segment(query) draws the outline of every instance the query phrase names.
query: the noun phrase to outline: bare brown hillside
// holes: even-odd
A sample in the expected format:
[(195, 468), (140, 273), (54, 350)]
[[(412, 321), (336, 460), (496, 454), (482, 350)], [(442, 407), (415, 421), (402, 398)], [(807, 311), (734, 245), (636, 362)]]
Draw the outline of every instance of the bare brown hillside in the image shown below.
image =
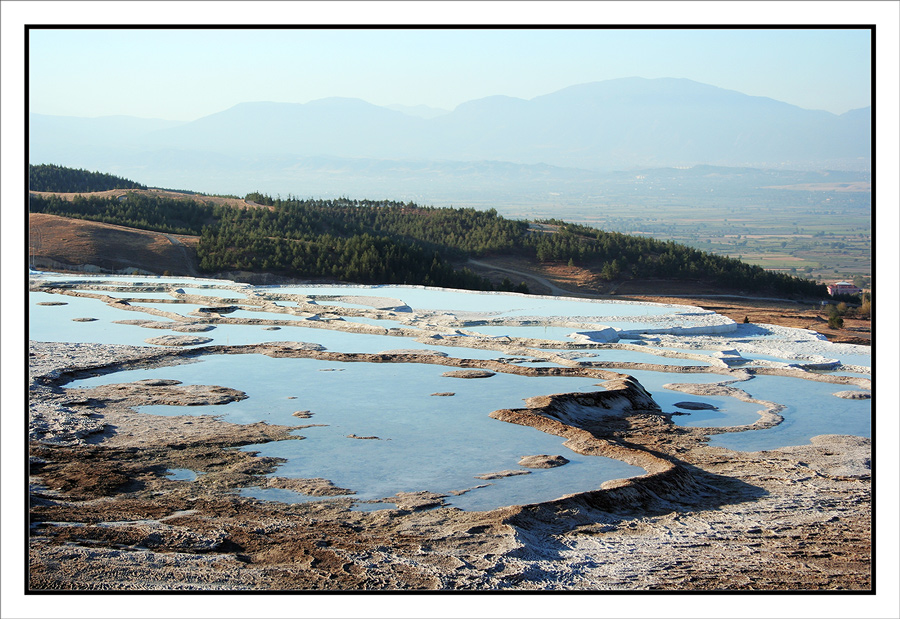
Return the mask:
[(106, 271), (119, 271), (131, 268), (156, 274), (197, 275), (197, 253), (198, 237), (139, 230), (121, 226), (44, 214), (29, 214), (29, 264), (36, 268), (78, 270), (90, 269), (92, 265)]

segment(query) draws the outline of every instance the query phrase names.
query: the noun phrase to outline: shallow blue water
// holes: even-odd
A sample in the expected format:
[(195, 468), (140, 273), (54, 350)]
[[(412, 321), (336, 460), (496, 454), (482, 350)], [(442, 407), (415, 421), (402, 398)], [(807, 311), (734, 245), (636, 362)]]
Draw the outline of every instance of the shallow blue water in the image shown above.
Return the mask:
[(582, 355), (578, 355), (579, 349), (540, 349), (545, 352), (557, 353), (577, 361), (587, 363), (596, 362), (660, 364), (676, 366), (708, 366), (712, 364), (708, 361), (665, 357), (646, 352), (617, 349), (585, 349)]
[(865, 354), (854, 354), (838, 352), (834, 357), (838, 359), (843, 363), (849, 365), (856, 365), (866, 367), (871, 367), (871, 355)]
[[(640, 474), (644, 471), (607, 459), (579, 456), (562, 447), (562, 440), (534, 430), (492, 420), (486, 414), (498, 408), (522, 406), (525, 397), (558, 392), (601, 389), (594, 379), (526, 377), (500, 374), (488, 379), (460, 380), (440, 376), (449, 367), (423, 364), (330, 363), (306, 359), (273, 359), (260, 355), (227, 355), (177, 367), (121, 373), (90, 380), (108, 382), (128, 382), (150, 377), (173, 378), (189, 383), (218, 384), (247, 391), (249, 400), (218, 407), (145, 407), (150, 414), (216, 414), (241, 424), (262, 421), (287, 425), (328, 424), (298, 431), (307, 439), (247, 447), (252, 451), (289, 458), (276, 475), (326, 478), (357, 491), (356, 499), (382, 498), (404, 490), (461, 491), (484, 483), (490, 486), (448, 498), (448, 503), (467, 509), (486, 509), (506, 504), (535, 502), (598, 487), (603, 480)], [(806, 443), (812, 435), (833, 433), (870, 436), (871, 400), (839, 400), (832, 393), (853, 388), (783, 377), (761, 376), (732, 385), (758, 398), (787, 405), (784, 423), (773, 429), (712, 436), (710, 444), (740, 450), (766, 449)], [(664, 306), (594, 303), (501, 294), (486, 295), (447, 290), (378, 286), (277, 288), (273, 291), (318, 295), (367, 295), (401, 300), (416, 308), (498, 312), (510, 316), (593, 315), (621, 316), (673, 314), (676, 309)], [(128, 319), (166, 320), (146, 313), (116, 309), (94, 299), (31, 292), (29, 335), (34, 340), (144, 345), (144, 340), (168, 332), (112, 323)], [(431, 349), (456, 357), (492, 360), (506, 355), (496, 351), (416, 342), (415, 338), (349, 333), (334, 330), (291, 325), (299, 317), (243, 309), (228, 316), (263, 317), (285, 322), (277, 331), (257, 325), (222, 325), (198, 335), (212, 338), (212, 343), (236, 345), (278, 341), (315, 342), (332, 351), (373, 353), (401, 349)], [(695, 396), (665, 389), (663, 384), (720, 382), (727, 378), (717, 374), (686, 374), (627, 370), (649, 390), (665, 412), (688, 412), (672, 418), (677, 425), (699, 427), (744, 425), (757, 421), (759, 406), (723, 396)], [(555, 452), (572, 460), (568, 466), (485, 482), (473, 476), (516, 467), (519, 456)], [(652, 355), (649, 351), (591, 350), (597, 357), (581, 357), (585, 361), (621, 361), (703, 366), (705, 362)], [(527, 335), (567, 342), (571, 327), (491, 326), (469, 328), (490, 335)], [(723, 337), (721, 344), (741, 350), (743, 343), (781, 342), (778, 336), (739, 325), (733, 341)], [(823, 356), (870, 367), (870, 356), (825, 343)], [(684, 411), (673, 406), (680, 401), (701, 401), (718, 407), (711, 411)], [(149, 306), (185, 315), (203, 305), (154, 303)], [(254, 496), (304, 499), (289, 491), (248, 489)], [(197, 288), (191, 290), (221, 299), (238, 293)], [(396, 326), (394, 321), (348, 318), (348, 322)], [(777, 354), (746, 353), (747, 358), (783, 360)], [(291, 412), (308, 409), (316, 413), (310, 420), (295, 418)], [(130, 294), (167, 298), (163, 293), (113, 292), (118, 297)], [(347, 439), (348, 434), (379, 436), (380, 440)], [(65, 306), (37, 306), (37, 301), (65, 301)], [(158, 284), (155, 278), (109, 278)], [(457, 393), (450, 398), (429, 395), (447, 390)], [(97, 317), (95, 322), (71, 322), (76, 317)], [(557, 365), (540, 361), (525, 365)], [(652, 323), (633, 321), (644, 328)]]
[(330, 306), (358, 309), (372, 309), (371, 305), (352, 303), (339, 301), (315, 299), (315, 304), (322, 306), (325, 310)]
[(346, 322), (359, 323), (382, 327), (388, 329), (393, 328), (397, 328), (402, 326), (400, 322), (396, 320), (382, 319), (375, 319), (363, 317), (350, 317), (346, 316), (342, 318)]
[(119, 283), (126, 282), (130, 285), (151, 285), (180, 283), (186, 285), (198, 284), (225, 285), (234, 285), (232, 281), (203, 278), (179, 277), (145, 275), (120, 275), (98, 274), (63, 274), (45, 271), (38, 271), (30, 270), (30, 277), (39, 277), (45, 281), (70, 283), (75, 282), (82, 282), (94, 284), (104, 282)]
[[(175, 367), (127, 371), (72, 382), (68, 387), (83, 387), (153, 378), (173, 378), (188, 384), (218, 384), (246, 391), (249, 399), (220, 406), (145, 406), (140, 411), (160, 415), (214, 414), (236, 423), (265, 422), (288, 425), (328, 424), (296, 431), (306, 438), (249, 446), (244, 449), (289, 460), (274, 475), (293, 477), (325, 477), (339, 486), (355, 490), (359, 499), (383, 498), (404, 491), (427, 490), (444, 493), (463, 490), (487, 483), (492, 485), (447, 500), (462, 509), (481, 509), (557, 498), (565, 494), (599, 488), (603, 481), (643, 474), (644, 470), (607, 458), (580, 456), (562, 446), (563, 439), (529, 428), (491, 419), (487, 414), (496, 409), (523, 406), (523, 398), (550, 393), (599, 390), (596, 379), (552, 377), (533, 378), (502, 374), (485, 379), (460, 379), (441, 376), (452, 367), (421, 364), (335, 363), (309, 359), (274, 359), (260, 355), (222, 355)], [(486, 482), (474, 476), (518, 467), (520, 457), (544, 453), (565, 455), (571, 462), (565, 466)], [(291, 414), (299, 409), (312, 411), (311, 419), (299, 419)], [(454, 392), (454, 396), (431, 396), (437, 392)], [(378, 436), (374, 439), (354, 439), (347, 436)]]
[[(131, 303), (132, 306), (137, 307), (148, 308), (176, 314), (194, 320), (199, 319), (199, 316), (190, 315), (190, 313), (198, 311), (202, 308), (208, 308), (214, 306), (211, 304), (200, 304), (177, 302), (179, 303)], [(143, 317), (152, 319), (156, 319), (153, 315), (144, 314)], [(139, 317), (141, 315), (134, 315)]]
[(257, 308), (245, 305), (241, 308), (222, 315), (226, 318), (244, 318), (283, 321), (303, 321), (307, 319), (302, 316), (295, 315), (290, 313), (274, 312), (267, 311), (261, 307)]
[[(725, 376), (713, 374), (686, 374), (655, 372), (642, 370), (636, 371), (628, 370), (627, 373), (635, 378), (648, 390), (664, 412), (677, 412), (686, 414), (673, 416), (672, 420), (676, 425), (688, 427), (720, 427), (746, 425), (752, 424), (759, 419), (758, 411), (762, 410), (762, 406), (746, 402), (726, 396), (695, 395), (665, 388), (664, 384), (677, 383), (709, 384), (729, 380)], [(699, 402), (716, 406), (718, 410), (704, 410), (694, 411), (676, 407), (675, 403), (686, 402)], [(740, 389), (746, 383), (742, 382), (731, 385)]]
[(754, 365), (753, 361), (770, 361), (782, 363), (803, 363), (799, 361), (786, 355), (782, 356), (778, 355), (754, 353), (748, 352), (740, 352), (741, 356), (751, 362), (745, 365)]
[(771, 429), (714, 436), (710, 440), (710, 445), (743, 451), (755, 451), (808, 443), (811, 437), (823, 434), (842, 434), (871, 437), (871, 400), (851, 400), (834, 397), (835, 392), (854, 389), (852, 387), (792, 379), (778, 376), (758, 376), (750, 380), (735, 385), (758, 399), (776, 402), (788, 406), (781, 414), (785, 419), (782, 423)]
[(670, 357), (666, 357), (638, 351), (610, 349), (592, 351), (598, 354), (597, 358), (585, 360), (620, 362), (630, 362), (654, 364), (676, 365), (681, 366), (709, 366), (711, 362), (692, 359), (686, 359)]
[(182, 481), (193, 481), (198, 478), (198, 474), (194, 471), (190, 469), (168, 469), (170, 470), (165, 474), (173, 480)]
[(211, 288), (179, 287), (185, 294), (221, 298), (246, 299), (246, 294), (230, 290)]
[[(116, 309), (99, 300), (88, 298), (46, 293), (31, 292), (29, 310), (29, 339), (37, 341), (141, 345), (146, 345), (144, 339), (168, 333), (166, 331), (152, 330), (130, 325), (112, 324), (116, 320), (139, 319), (165, 320), (147, 314)], [(42, 306), (37, 303), (50, 301), (67, 303), (61, 306)], [(91, 322), (73, 322), (73, 318), (90, 317), (98, 319)]]
[[(31, 291), (29, 311), (29, 338), (35, 341), (146, 345), (145, 339), (172, 333), (165, 330), (143, 328), (138, 326), (114, 324), (114, 320), (148, 320), (166, 322), (165, 318), (142, 312), (116, 309), (97, 299)], [(399, 349), (431, 349), (445, 352), (454, 357), (480, 359), (491, 359), (500, 355), (496, 351), (425, 344), (408, 337), (348, 333), (335, 330), (296, 326), (297, 317), (281, 314), (269, 314), (258, 312), (245, 312), (254, 317), (269, 317), (273, 320), (283, 321), (283, 325), (218, 325), (212, 330), (195, 334), (212, 340), (208, 344), (225, 345), (244, 345), (281, 341), (318, 343), (332, 351), (373, 353)], [(187, 313), (204, 305), (159, 303), (155, 304), (133, 304), (139, 307), (151, 307), (185, 316), (193, 320), (200, 319)], [(73, 318), (81, 317), (98, 318), (91, 322), (72, 322)], [(37, 303), (50, 301), (66, 303), (60, 306), (42, 306)], [(278, 330), (267, 330), (267, 326), (279, 326)], [(171, 320), (172, 326), (182, 324)]]
[(500, 315), (513, 317), (528, 316), (603, 316), (662, 315), (675, 313), (678, 309), (661, 305), (581, 300), (574, 300), (566, 298), (548, 298), (510, 293), (479, 293), (445, 289), (396, 286), (379, 286), (340, 287), (326, 286), (275, 287), (274, 291), (305, 295), (354, 295), (379, 296), (400, 299), (414, 309), (423, 310), (449, 310), (488, 312), (496, 312)]

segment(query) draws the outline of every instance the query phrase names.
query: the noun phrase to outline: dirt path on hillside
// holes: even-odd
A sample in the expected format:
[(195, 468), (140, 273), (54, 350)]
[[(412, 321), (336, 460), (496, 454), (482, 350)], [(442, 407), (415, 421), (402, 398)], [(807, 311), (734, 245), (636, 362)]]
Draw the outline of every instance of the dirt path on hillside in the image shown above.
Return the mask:
[(494, 270), (515, 275), (526, 280), (531, 280), (548, 289), (551, 296), (583, 296), (568, 290), (564, 289), (547, 279), (543, 277), (530, 272), (526, 272), (498, 265), (470, 259), (468, 264), (490, 270)]
[(184, 259), (184, 263), (187, 274), (193, 277), (199, 277), (200, 275), (194, 265), (195, 259), (188, 247), (174, 235), (168, 234), (163, 234), (174, 246), (178, 247), (182, 254)]

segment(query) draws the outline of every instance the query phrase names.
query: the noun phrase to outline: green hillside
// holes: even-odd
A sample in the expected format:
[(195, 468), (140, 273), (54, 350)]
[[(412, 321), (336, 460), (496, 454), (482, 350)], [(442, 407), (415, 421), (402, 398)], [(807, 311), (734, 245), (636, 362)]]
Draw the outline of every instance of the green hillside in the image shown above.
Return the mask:
[(147, 189), (144, 185), (109, 174), (78, 169), (74, 169), (50, 164), (42, 164), (40, 165), (29, 165), (29, 190), (34, 191), (57, 192), (97, 192), (115, 189)]
[(679, 244), (617, 233), (555, 220), (531, 223), (503, 218), (494, 210), (425, 207), (409, 202), (338, 199), (322, 200), (272, 197), (252, 192), (246, 199), (262, 206), (245, 209), (131, 193), (120, 199), (95, 196), (77, 197), (74, 201), (31, 195), (31, 210), (152, 230), (200, 236), (198, 255), (201, 270), (210, 273), (232, 270), (268, 272), (301, 278), (326, 278), (363, 283), (402, 283), (484, 290), (496, 289), (527, 291), (527, 286), (506, 281), (497, 286), (468, 269), (454, 266), (474, 257), (514, 256), (541, 263), (564, 263), (581, 266), (608, 280), (655, 278), (704, 282), (726, 290), (825, 298), (825, 287), (801, 278), (771, 272), (735, 259), (707, 253)]

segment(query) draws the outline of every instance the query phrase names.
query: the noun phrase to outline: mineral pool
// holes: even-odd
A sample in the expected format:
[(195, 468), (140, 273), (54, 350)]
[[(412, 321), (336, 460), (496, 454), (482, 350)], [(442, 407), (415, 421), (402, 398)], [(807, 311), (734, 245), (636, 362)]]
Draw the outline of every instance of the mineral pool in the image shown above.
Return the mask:
[[(868, 347), (832, 344), (806, 331), (759, 325), (739, 325), (715, 313), (687, 306), (574, 299), (505, 293), (486, 293), (407, 286), (250, 286), (223, 280), (113, 276), (76, 276), (32, 271), (28, 334), (31, 340), (154, 346), (145, 341), (185, 324), (204, 324), (211, 344), (241, 345), (280, 341), (312, 342), (332, 351), (374, 353), (392, 350), (414, 350), (467, 359), (500, 359), (533, 366), (598, 364), (635, 377), (677, 425), (709, 428), (750, 425), (758, 418), (761, 406), (725, 396), (692, 396), (667, 387), (673, 383), (714, 383), (734, 380), (715, 371), (727, 367), (810, 367), (809, 373), (868, 377), (871, 363)], [(520, 407), (528, 397), (553, 393), (603, 390), (595, 378), (538, 377), (499, 373), (487, 379), (461, 379), (443, 376), (447, 366), (421, 363), (338, 363), (319, 360), (232, 354), (208, 355), (195, 362), (147, 370), (127, 370), (75, 381), (66, 387), (84, 387), (154, 378), (176, 379), (186, 384), (220, 385), (245, 391), (247, 399), (222, 406), (145, 406), (139, 410), (148, 415), (212, 414), (237, 423), (264, 422), (295, 426), (304, 438), (244, 447), (249, 451), (286, 460), (274, 474), (280, 477), (323, 478), (351, 491), (359, 509), (390, 507), (377, 501), (399, 493), (425, 490), (445, 495), (446, 504), (468, 511), (539, 502), (598, 488), (604, 481), (643, 475), (645, 470), (608, 458), (580, 455), (565, 448), (562, 438), (489, 418), (491, 410)], [(773, 428), (714, 435), (709, 444), (736, 450), (760, 450), (803, 444), (818, 434), (871, 435), (871, 400), (847, 400), (833, 394), (858, 387), (811, 381), (802, 376), (755, 375), (731, 384), (755, 399), (784, 404), (783, 422)], [(517, 463), (522, 456), (557, 453), (570, 461), (563, 466), (483, 481), (478, 475), (522, 469)], [(250, 488), (241, 492), (261, 499), (291, 502), (323, 499), (285, 490)], [(195, 480), (193, 471), (172, 470), (172, 479)], [(685, 401), (705, 404), (704, 410), (687, 410), (676, 405)], [(231, 305), (227, 313), (210, 314), (207, 309)], [(700, 366), (701, 372), (678, 373), (685, 366)], [(299, 410), (308, 411), (308, 420), (292, 415)]]

